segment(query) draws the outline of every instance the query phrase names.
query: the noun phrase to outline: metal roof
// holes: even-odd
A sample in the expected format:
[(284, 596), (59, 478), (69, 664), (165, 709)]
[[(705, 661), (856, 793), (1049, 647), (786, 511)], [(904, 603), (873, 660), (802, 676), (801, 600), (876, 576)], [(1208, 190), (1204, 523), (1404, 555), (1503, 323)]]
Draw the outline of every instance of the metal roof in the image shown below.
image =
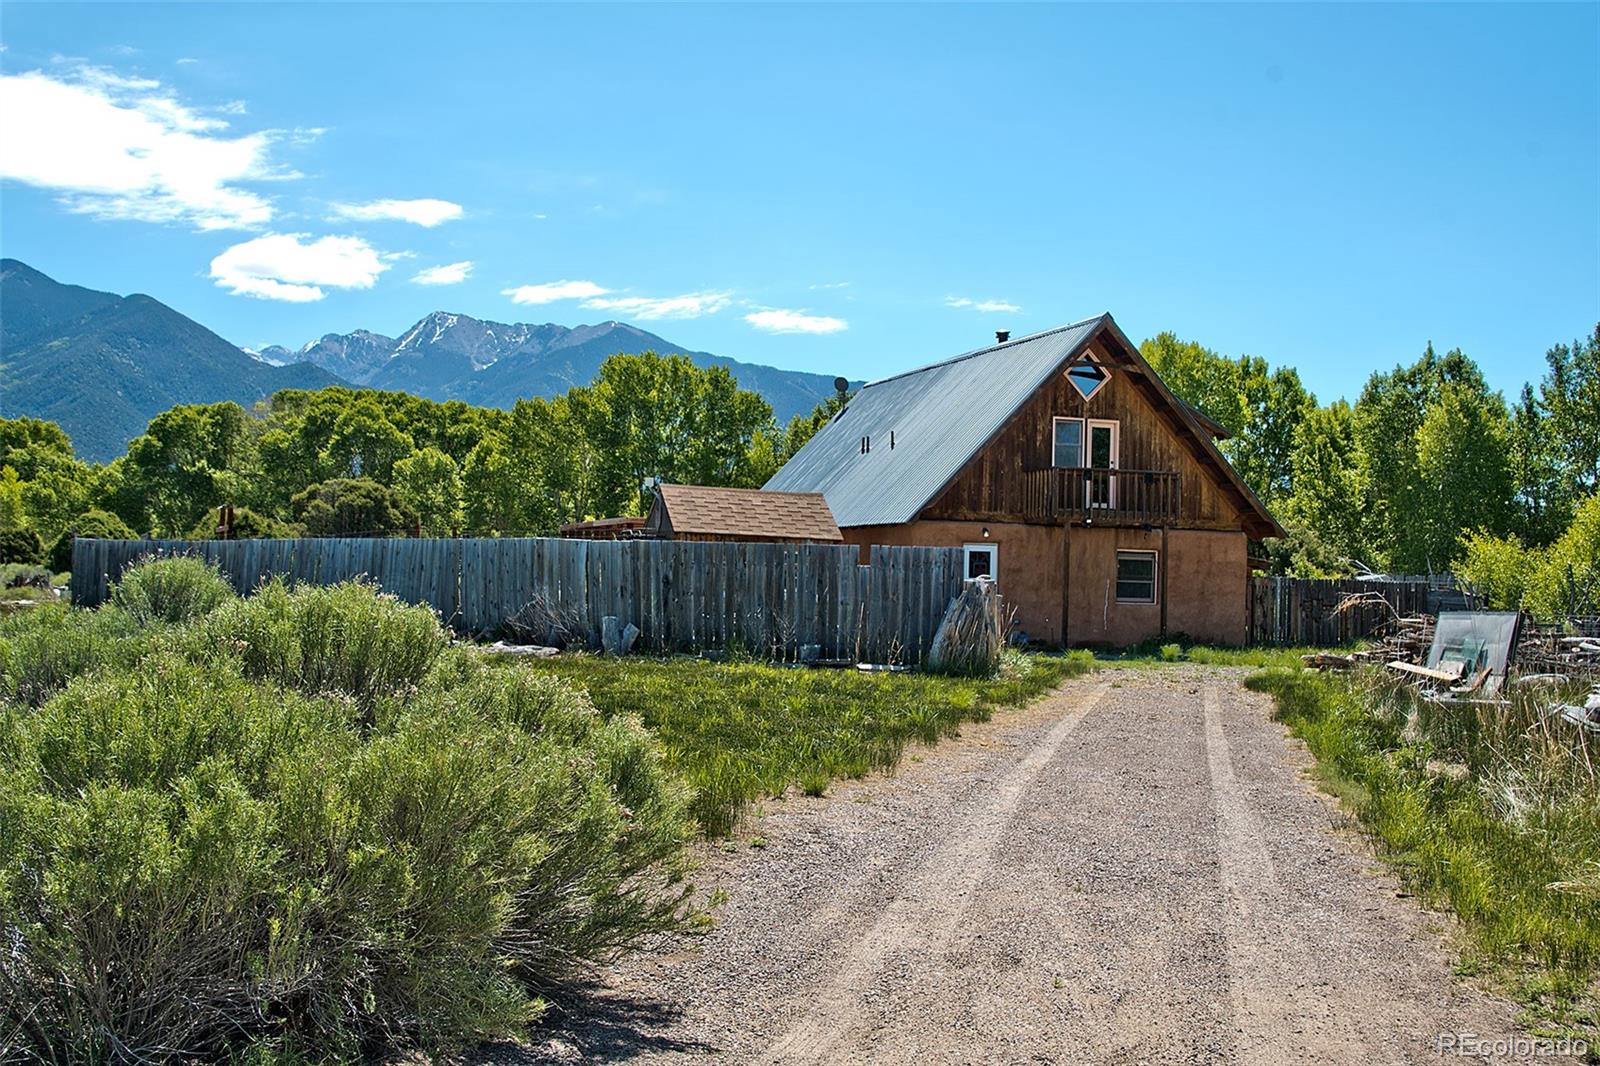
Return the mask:
[[(869, 383), (764, 486), (764, 490), (823, 493), (839, 527), (910, 522), (1061, 365), (1097, 332), (1110, 315), (1101, 316), (967, 353), (939, 363)], [(863, 452), (863, 438), (870, 438), (870, 451)]]

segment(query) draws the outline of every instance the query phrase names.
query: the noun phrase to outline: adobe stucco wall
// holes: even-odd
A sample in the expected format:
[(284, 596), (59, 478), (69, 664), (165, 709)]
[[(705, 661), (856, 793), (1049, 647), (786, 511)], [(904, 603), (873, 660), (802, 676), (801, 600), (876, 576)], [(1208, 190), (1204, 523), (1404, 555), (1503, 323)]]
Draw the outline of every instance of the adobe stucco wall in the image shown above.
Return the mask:
[(1116, 555), (1118, 550), (1160, 551), (1161, 533), (1135, 529), (1079, 527), (1070, 531), (1069, 591), (1068, 600), (1070, 642), (1075, 645), (1127, 646), (1158, 636), (1161, 631), (1161, 609), (1159, 604), (1117, 603), (1115, 592)]
[(1168, 591), (1167, 634), (1185, 635), (1199, 642), (1242, 646), (1248, 638), (1247, 602), (1249, 570), (1246, 535), (1242, 532), (1217, 532), (1175, 530), (1168, 532)]
[[(1062, 578), (1065, 530), (1061, 527), (1009, 523), (918, 520), (904, 525), (852, 527), (841, 530), (847, 542), (865, 547), (876, 544), (899, 546), (959, 546), (969, 543), (990, 543), (998, 546), (997, 579), (1003, 598), (1017, 608), (1017, 623), (1031, 639), (1054, 644), (1062, 643), (1061, 617), (1063, 600)], [(987, 539), (982, 535), (985, 527), (991, 532)]]
[[(1165, 634), (1218, 644), (1241, 644), (1246, 640), (1247, 543), (1245, 533), (1169, 530), (1164, 552), (1161, 532), (1126, 528), (1065, 527), (1020, 524), (920, 520), (906, 525), (859, 527), (842, 529), (846, 542), (857, 545), (958, 546), (971, 542), (998, 545), (998, 581), (1003, 597), (1017, 608), (1017, 624), (1033, 639), (1052, 644), (1127, 646), (1163, 636), (1161, 604), (1118, 603), (1114, 594), (1117, 550), (1158, 551), (1167, 611)], [(1064, 575), (1070, 583), (1066, 603), (1069, 624), (1064, 638), (1061, 625)]]
[(1159, 581), (1166, 600), (1165, 637), (1185, 636), (1201, 643), (1238, 645), (1247, 638), (1246, 601), (1248, 580), (1247, 539), (1243, 532), (1169, 530), (1164, 552), (1160, 530), (1073, 528), (1070, 533), (1069, 598), (1069, 637), (1071, 643), (1124, 646), (1163, 636), (1161, 605), (1118, 603), (1115, 597), (1116, 551), (1139, 550), (1158, 552)]

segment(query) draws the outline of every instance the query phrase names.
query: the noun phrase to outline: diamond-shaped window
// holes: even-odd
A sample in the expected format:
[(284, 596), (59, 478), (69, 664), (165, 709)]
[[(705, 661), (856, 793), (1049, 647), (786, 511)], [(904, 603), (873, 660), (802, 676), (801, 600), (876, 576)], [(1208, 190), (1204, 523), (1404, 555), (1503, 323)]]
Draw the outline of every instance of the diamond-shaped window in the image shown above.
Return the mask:
[(1067, 378), (1085, 401), (1091, 398), (1109, 381), (1110, 376), (1109, 372), (1091, 359), (1085, 359), (1072, 364), (1066, 371)]

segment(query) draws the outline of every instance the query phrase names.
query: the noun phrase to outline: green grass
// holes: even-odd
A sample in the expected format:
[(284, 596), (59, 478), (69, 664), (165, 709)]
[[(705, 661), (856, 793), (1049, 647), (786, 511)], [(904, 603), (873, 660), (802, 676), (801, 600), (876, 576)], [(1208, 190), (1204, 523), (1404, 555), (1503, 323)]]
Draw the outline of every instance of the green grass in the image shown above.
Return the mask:
[(1176, 663), (1192, 663), (1217, 666), (1296, 670), (1302, 667), (1301, 656), (1318, 652), (1346, 654), (1358, 649), (1360, 644), (1341, 648), (1311, 647), (1226, 647), (1202, 645), (1162, 644), (1152, 642), (1119, 651), (1096, 653), (1097, 660), (1132, 666), (1158, 666)]
[(1246, 683), (1275, 697), (1280, 717), (1317, 757), (1322, 784), (1353, 813), (1406, 883), (1424, 900), (1458, 914), (1467, 942), (1466, 970), (1493, 975), (1521, 1000), (1531, 1029), (1600, 1043), (1600, 780), (1596, 776), (1600, 744), (1540, 715), (1544, 700), (1519, 696), (1507, 707), (1446, 707), (1427, 703), (1373, 670), (1345, 677), (1274, 670), (1255, 675)]
[(694, 812), (708, 836), (727, 836), (750, 801), (798, 786), (808, 795), (823, 795), (831, 780), (896, 766), (908, 742), (932, 743), (957, 731), (962, 722), (988, 719), (996, 708), (1022, 705), (1092, 667), (1093, 657), (1081, 652), (1058, 656), (1008, 652), (999, 678), (961, 679), (919, 674), (867, 674), (851, 670), (806, 670), (750, 662), (716, 663), (688, 658), (616, 659), (590, 655), (565, 656), (536, 662), (535, 669), (551, 672), (587, 690), (597, 706), (607, 714), (637, 714), (662, 743), (669, 761), (695, 789)]

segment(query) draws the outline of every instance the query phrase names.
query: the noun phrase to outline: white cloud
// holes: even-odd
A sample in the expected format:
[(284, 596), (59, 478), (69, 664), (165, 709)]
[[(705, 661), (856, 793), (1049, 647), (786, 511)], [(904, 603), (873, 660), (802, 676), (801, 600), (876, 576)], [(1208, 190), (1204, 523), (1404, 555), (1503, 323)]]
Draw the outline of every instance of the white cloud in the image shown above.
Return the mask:
[(188, 223), (202, 230), (259, 227), (274, 216), (271, 202), (239, 183), (295, 176), (273, 165), (268, 154), (276, 135), (272, 130), (235, 137), (221, 135), (228, 122), (181, 103), (155, 79), (125, 77), (101, 68), (81, 66), (59, 77), (38, 71), (0, 76), (0, 112), (6, 115), (6, 135), (0, 139), (0, 177), (55, 191), (69, 210), (101, 218)]
[(462, 261), (457, 263), (428, 267), (419, 272), (411, 279), (414, 283), (433, 286), (451, 285), (465, 282), (474, 267), (472, 261)]
[(588, 309), (614, 311), (639, 320), (674, 319), (691, 319), (715, 313), (725, 308), (730, 302), (731, 294), (726, 292), (699, 292), (670, 297), (598, 297), (585, 300), (582, 306)]
[(514, 303), (528, 305), (540, 305), (563, 300), (599, 297), (611, 291), (587, 280), (561, 280), (552, 282), (523, 286), (502, 290), (502, 294), (511, 298)]
[(674, 319), (691, 319), (720, 312), (731, 303), (732, 294), (724, 291), (693, 292), (671, 297), (614, 296), (611, 290), (587, 280), (561, 280), (501, 290), (516, 304), (541, 305), (566, 300), (579, 300), (584, 309), (608, 311), (639, 320)]
[(976, 301), (969, 298), (951, 296), (947, 296), (944, 301), (947, 306), (953, 308), (968, 308), (987, 313), (998, 312), (1013, 313), (1022, 311), (1021, 306), (1002, 300), (988, 300)]
[(335, 219), (363, 221), (396, 220), (430, 228), (462, 217), (463, 211), (461, 205), (446, 200), (423, 198), (410, 200), (386, 199), (363, 204), (333, 204), (333, 210)]
[(229, 289), (233, 294), (291, 302), (309, 302), (324, 299), (324, 288), (364, 289), (373, 287), (379, 274), (389, 268), (381, 255), (364, 240), (350, 236), (330, 236), (311, 241), (307, 234), (272, 234), (233, 245), (211, 261), (210, 273), (218, 286)]
[(819, 283), (808, 286), (811, 291), (844, 289), (851, 286), (852, 282), (847, 281), (842, 282), (826, 283)]
[(766, 309), (745, 315), (744, 320), (757, 329), (773, 333), (830, 334), (846, 330), (849, 324), (844, 320), (834, 317), (811, 315), (802, 311), (785, 309)]
[(197, 64), (200, 62), (197, 58), (191, 57), (181, 57), (175, 60), (175, 65), (192, 65)]

